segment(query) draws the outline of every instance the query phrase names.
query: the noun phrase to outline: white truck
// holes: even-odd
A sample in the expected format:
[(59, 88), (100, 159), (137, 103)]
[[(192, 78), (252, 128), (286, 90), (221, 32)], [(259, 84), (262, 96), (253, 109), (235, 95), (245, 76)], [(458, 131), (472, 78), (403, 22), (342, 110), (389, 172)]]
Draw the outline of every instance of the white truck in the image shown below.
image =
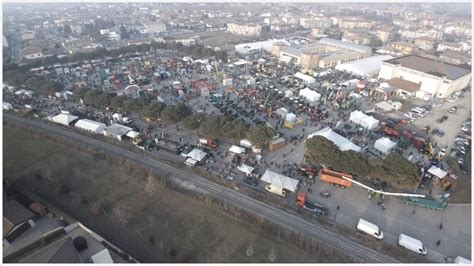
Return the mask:
[(283, 188), (271, 185), (271, 184), (268, 185), (264, 188), (269, 192), (280, 196), (285, 197), (285, 190), (284, 192)]
[(428, 253), (427, 252), (426, 248), (420, 240), (411, 237), (403, 234), (400, 234), (398, 241), (398, 245), (412, 251), (424, 256)]
[(357, 229), (374, 237), (378, 239), (382, 239), (384, 235), (383, 234), (383, 233), (378, 226), (363, 219), (359, 219), (357, 226)]

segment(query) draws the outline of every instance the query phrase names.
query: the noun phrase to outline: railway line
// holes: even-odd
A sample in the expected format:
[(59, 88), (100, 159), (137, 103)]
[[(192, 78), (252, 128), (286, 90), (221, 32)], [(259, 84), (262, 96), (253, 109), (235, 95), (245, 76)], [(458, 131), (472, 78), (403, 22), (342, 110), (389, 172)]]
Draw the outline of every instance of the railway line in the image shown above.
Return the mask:
[(66, 128), (9, 114), (4, 114), (4, 120), (11, 120), (37, 128), (90, 145), (92, 145), (102, 150), (131, 160), (151, 168), (159, 172), (166, 172), (170, 173), (172, 177), (184, 182), (191, 184), (200, 189), (227, 203), (235, 206), (286, 228), (307, 236), (317, 239), (333, 248), (362, 262), (395, 263), (400, 261), (387, 255), (383, 254), (334, 232), (328, 230), (308, 221), (296, 215), (289, 213), (284, 210), (263, 202), (259, 201), (248, 196), (217, 184), (197, 175), (181, 170), (159, 161), (154, 160), (142, 155), (78, 133)]

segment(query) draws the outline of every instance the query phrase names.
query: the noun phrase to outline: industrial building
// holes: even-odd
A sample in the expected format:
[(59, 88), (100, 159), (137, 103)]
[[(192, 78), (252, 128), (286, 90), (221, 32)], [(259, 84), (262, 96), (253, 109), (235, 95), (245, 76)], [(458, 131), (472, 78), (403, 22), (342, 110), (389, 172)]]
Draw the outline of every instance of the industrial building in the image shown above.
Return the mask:
[(446, 98), (451, 94), (464, 88), (468, 85), (471, 79), (471, 71), (465, 68), (435, 60), (413, 55), (410, 55), (388, 60), (383, 62), (378, 77), (397, 89), (401, 95), (412, 96), (425, 100), (429, 100), (435, 97)]
[(71, 126), (69, 125), (80, 117), (76, 116), (66, 113), (61, 113), (57, 115), (53, 117), (52, 116), (52, 121), (56, 123), (61, 124), (67, 126)]
[(277, 57), (279, 57), (279, 60), (286, 63), (294, 63), (301, 66), (303, 69), (312, 70), (319, 68), (331, 68), (343, 63), (361, 59), (371, 55), (371, 48), (366, 46), (358, 45), (328, 38), (324, 38), (319, 42), (312, 43), (304, 46), (298, 47), (289, 46), (288, 42), (274, 42), (272, 48), (272, 54)]
[(98, 134), (101, 134), (106, 127), (107, 126), (103, 123), (102, 123), (87, 119), (80, 119), (75, 125), (75, 127), (86, 131)]

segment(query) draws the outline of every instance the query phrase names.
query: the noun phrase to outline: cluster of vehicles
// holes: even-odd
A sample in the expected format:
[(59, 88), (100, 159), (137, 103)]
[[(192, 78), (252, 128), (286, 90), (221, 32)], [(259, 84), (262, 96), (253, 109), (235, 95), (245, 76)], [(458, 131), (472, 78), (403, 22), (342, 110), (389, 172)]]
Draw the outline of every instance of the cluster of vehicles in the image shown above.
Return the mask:
[(451, 154), (456, 157), (457, 157), (459, 166), (463, 173), (468, 174), (469, 170), (465, 158), (470, 149), (471, 141), (471, 119), (469, 118), (462, 124), (461, 132), (457, 134), (454, 140), (455, 142), (451, 149)]

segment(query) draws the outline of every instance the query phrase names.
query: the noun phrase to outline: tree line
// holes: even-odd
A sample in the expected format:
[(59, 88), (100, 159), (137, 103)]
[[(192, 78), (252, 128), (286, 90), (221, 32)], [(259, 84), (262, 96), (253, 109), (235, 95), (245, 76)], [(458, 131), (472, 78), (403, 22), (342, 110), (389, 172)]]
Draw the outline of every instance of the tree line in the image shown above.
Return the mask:
[(385, 182), (389, 185), (402, 189), (413, 189), (417, 182), (418, 170), (416, 166), (397, 153), (391, 153), (383, 159), (369, 159), (366, 154), (353, 151), (340, 151), (338, 147), (333, 143), (325, 138), (320, 136), (316, 136), (306, 141), (306, 157), (309, 162), (314, 165), (324, 165), (337, 171), (344, 172), (363, 177), (373, 177)]

